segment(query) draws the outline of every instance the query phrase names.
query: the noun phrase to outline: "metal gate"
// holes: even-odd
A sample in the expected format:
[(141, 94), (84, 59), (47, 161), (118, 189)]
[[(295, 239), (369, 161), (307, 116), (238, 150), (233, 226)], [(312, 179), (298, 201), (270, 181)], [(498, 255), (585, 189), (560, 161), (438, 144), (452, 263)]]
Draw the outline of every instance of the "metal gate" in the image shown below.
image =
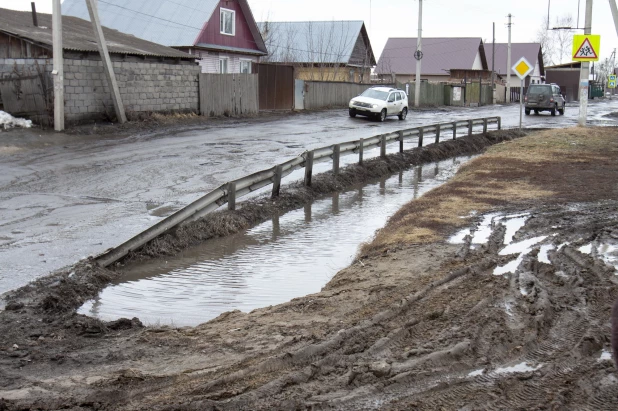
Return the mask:
[(285, 65), (263, 64), (256, 64), (259, 81), (259, 110), (292, 110), (294, 107), (294, 67)]
[(51, 79), (47, 73), (33, 74), (26, 72), (21, 73), (14, 71), (7, 76), (0, 78), (0, 97), (4, 111), (5, 111), (16, 117), (25, 117), (30, 119), (39, 124), (47, 126), (53, 124), (53, 87)]

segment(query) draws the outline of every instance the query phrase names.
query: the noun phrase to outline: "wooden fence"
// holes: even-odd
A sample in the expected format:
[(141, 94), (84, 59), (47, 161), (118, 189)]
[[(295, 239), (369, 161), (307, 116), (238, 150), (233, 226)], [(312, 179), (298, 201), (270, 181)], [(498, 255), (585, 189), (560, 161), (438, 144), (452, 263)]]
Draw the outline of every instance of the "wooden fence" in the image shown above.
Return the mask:
[(258, 74), (218, 74), (200, 73), (199, 79), (200, 113), (206, 116), (222, 116), (252, 114), (257, 114), (259, 109), (258, 82)]
[(365, 150), (380, 147), (380, 157), (386, 157), (387, 144), (393, 142), (399, 142), (399, 152), (404, 152), (404, 139), (412, 137), (418, 137), (418, 148), (423, 146), (424, 137), (428, 134), (433, 134), (435, 144), (439, 143), (441, 138), (446, 138), (446, 131), (450, 131), (453, 140), (457, 135), (457, 129), (464, 127), (468, 136), (472, 135), (474, 125), (481, 125), (483, 133), (487, 133), (488, 125), (497, 123), (497, 128), (501, 129), (501, 117), (491, 117), (436, 124), (407, 129), (358, 140), (342, 143), (307, 151), (297, 157), (272, 167), (224, 184), (119, 246), (96, 257), (97, 263), (101, 266), (105, 267), (117, 261), (127, 254), (168, 231), (181, 224), (197, 220), (227, 203), (230, 210), (235, 209), (237, 198), (272, 184), (272, 197), (278, 197), (280, 190), (282, 178), (300, 168), (305, 168), (304, 184), (310, 187), (314, 162), (332, 159), (334, 174), (339, 173), (340, 155), (348, 153), (357, 153), (361, 165)]
[[(341, 107), (347, 107), (351, 99), (357, 96), (373, 85), (369, 84), (364, 84), (341, 82), (325, 82), (305, 81), (304, 109), (315, 109)], [(388, 87), (393, 85), (386, 84), (383, 86)]]

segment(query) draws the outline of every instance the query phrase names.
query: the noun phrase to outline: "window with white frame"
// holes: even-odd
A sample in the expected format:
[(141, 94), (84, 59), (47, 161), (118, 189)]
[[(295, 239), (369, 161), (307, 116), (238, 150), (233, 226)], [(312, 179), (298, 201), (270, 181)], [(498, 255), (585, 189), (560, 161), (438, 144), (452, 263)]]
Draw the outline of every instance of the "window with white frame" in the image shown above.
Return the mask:
[(233, 36), (235, 35), (235, 11), (230, 9), (220, 8), (220, 33)]
[(220, 58), (219, 61), (219, 73), (221, 74), (225, 74), (229, 72), (228, 69), (228, 63), (229, 59), (227, 58)]
[(252, 69), (252, 64), (251, 60), (240, 60), (240, 73), (245, 73), (250, 74)]

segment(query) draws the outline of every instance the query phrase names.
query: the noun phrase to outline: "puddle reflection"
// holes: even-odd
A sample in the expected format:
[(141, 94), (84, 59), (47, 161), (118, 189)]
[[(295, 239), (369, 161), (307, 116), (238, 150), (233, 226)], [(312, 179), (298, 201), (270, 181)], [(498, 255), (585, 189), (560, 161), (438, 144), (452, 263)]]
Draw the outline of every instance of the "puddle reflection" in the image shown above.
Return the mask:
[(216, 317), (224, 312), (236, 309), (247, 312), (257, 308), (281, 303), (294, 298), (317, 292), (339, 271), (350, 264), (360, 244), (371, 239), (376, 230), (384, 226), (388, 218), (406, 203), (450, 179), (460, 166), (472, 157), (466, 156), (418, 167), (355, 189), (338, 193), (272, 219), (253, 228), (232, 236), (211, 240), (171, 258), (154, 260), (125, 267), (125, 275), (116, 283), (109, 286), (94, 300), (89, 301), (79, 309), (80, 313), (108, 320), (124, 317), (138, 317), (147, 324), (196, 325)]

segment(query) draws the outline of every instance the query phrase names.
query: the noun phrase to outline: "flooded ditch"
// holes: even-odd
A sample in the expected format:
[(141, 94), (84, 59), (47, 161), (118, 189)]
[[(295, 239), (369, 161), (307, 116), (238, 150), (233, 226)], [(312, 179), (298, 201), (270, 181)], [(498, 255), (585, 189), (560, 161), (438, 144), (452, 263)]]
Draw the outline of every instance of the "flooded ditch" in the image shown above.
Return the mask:
[(175, 256), (128, 264), (123, 270), (123, 276), (81, 307), (80, 313), (105, 320), (138, 317), (146, 324), (196, 325), (214, 318), (226, 311), (239, 310), (246, 312), (317, 292), (340, 270), (351, 264), (360, 244), (371, 239), (375, 231), (383, 226), (389, 217), (404, 204), (447, 181), (472, 156), (464, 156), (415, 167), (392, 176), (322, 198), (302, 208), (283, 214), (252, 228), (231, 236), (210, 240), (199, 246), (188, 249)]

